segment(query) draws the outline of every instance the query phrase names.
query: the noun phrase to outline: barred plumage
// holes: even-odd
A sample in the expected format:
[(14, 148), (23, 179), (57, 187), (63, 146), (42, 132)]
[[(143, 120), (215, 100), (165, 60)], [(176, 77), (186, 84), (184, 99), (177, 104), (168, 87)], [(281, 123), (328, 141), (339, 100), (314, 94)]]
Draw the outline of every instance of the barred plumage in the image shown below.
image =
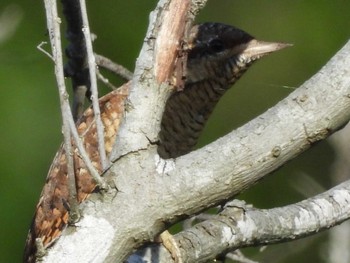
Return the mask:
[(159, 136), (160, 140), (158, 150), (159, 155), (164, 159), (177, 157), (185, 154), (191, 151), (195, 145), (205, 124), (220, 98), (242, 75), (254, 61), (267, 54), (278, 50), (288, 46), (288, 44), (263, 42), (255, 40), (252, 36), (243, 31), (232, 26), (216, 23), (205, 23), (193, 27), (190, 34), (188, 60), (185, 85), (184, 89), (176, 92), (171, 95), (166, 104), (165, 110), (162, 118), (161, 129)]

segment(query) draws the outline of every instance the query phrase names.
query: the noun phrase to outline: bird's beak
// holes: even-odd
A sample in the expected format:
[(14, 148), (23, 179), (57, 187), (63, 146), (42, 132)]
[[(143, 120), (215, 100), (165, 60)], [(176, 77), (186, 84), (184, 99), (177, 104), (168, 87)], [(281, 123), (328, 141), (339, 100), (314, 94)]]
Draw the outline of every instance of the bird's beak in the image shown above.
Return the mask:
[(253, 39), (247, 43), (242, 51), (241, 55), (253, 59), (257, 59), (263, 56), (276, 51), (292, 46), (292, 44), (285, 43), (271, 42), (266, 42)]

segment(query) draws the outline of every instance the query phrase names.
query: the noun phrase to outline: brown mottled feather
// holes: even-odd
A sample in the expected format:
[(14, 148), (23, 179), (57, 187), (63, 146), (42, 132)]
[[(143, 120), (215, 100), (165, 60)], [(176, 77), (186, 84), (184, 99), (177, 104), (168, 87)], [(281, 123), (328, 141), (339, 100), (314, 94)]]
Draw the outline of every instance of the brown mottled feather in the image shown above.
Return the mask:
[[(68, 222), (68, 212), (69, 207), (68, 200), (69, 196), (68, 187), (68, 179), (66, 158), (63, 146), (61, 146), (55, 157), (48, 174), (45, 185), (42, 192), (27, 239), (24, 257), (24, 262), (34, 262), (36, 250), (35, 240), (40, 237), (44, 247), (50, 246), (61, 234)], [(124, 112), (124, 102), (127, 96), (129, 88), (129, 82), (120, 88), (99, 99), (102, 121), (104, 125), (104, 132), (105, 146), (107, 155), (111, 152), (117, 131)], [(95, 168), (101, 173), (101, 167), (100, 158), (98, 152), (98, 146), (96, 128), (94, 116), (91, 106), (84, 113), (77, 125), (78, 132), (81, 137), (86, 150)], [(74, 166), (77, 186), (78, 202), (83, 202), (96, 187), (96, 183), (90, 175), (82, 159), (80, 158), (78, 149), (73, 144), (74, 150)]]

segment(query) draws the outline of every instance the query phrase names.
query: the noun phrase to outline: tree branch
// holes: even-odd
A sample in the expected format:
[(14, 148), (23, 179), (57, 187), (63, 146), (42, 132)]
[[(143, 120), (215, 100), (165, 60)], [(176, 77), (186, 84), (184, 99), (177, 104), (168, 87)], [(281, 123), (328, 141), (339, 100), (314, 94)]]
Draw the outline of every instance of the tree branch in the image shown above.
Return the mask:
[[(64, 144), (66, 155), (70, 180), (72, 180), (70, 186), (73, 190), (74, 172), (72, 154), (71, 134), (81, 156), (89, 171), (98, 184), (103, 185), (102, 181), (97, 171), (92, 164), (82, 144), (75, 126), (71, 110), (68, 99), (68, 94), (64, 80), (63, 63), (61, 43), (60, 28), (59, 29), (60, 19), (58, 16), (56, 2), (51, 0), (45, 0), (45, 6), (48, 30), (50, 35), (50, 40), (53, 56), (52, 54), (55, 64), (55, 74), (59, 91), (63, 123)], [(73, 191), (73, 196), (76, 191)]]
[[(235, 200), (227, 204), (222, 212), (211, 219), (198, 224), (193, 227), (173, 236), (174, 239), (181, 251), (182, 262), (207, 262), (223, 252), (249, 246), (257, 246), (290, 241), (308, 236), (330, 228), (350, 218), (350, 180), (326, 192), (298, 203), (279, 208), (267, 209), (257, 209), (247, 206), (239, 200)], [(157, 247), (152, 247), (152, 251), (157, 251), (159, 260), (156, 262), (168, 262), (169, 252), (158, 244)], [(144, 250), (137, 253), (141, 255), (147, 254)], [(129, 259), (128, 263), (136, 262)], [(143, 256), (143, 260), (148, 260)], [(150, 257), (154, 256), (151, 252)]]
[[(206, 1), (193, 1), (197, 3), (191, 4), (190, 0), (160, 0), (155, 10), (151, 13), (149, 26), (140, 55), (137, 61), (129, 97), (129, 110), (127, 111), (119, 132), (110, 158), (113, 162), (120, 157), (148, 147), (152, 143), (156, 142), (160, 128), (160, 123), (166, 100), (173, 88), (168, 83), (175, 70), (175, 63), (180, 47), (181, 40), (186, 34), (186, 30), (192, 24), (194, 17), (190, 15), (190, 10), (198, 10), (200, 3)], [(164, 67), (165, 60), (169, 65)], [(172, 21), (171, 17), (179, 17)]]
[[(331, 179), (333, 184), (337, 184), (341, 182), (350, 178), (350, 148), (348, 143), (350, 136), (350, 123), (348, 123), (342, 130), (331, 136), (329, 141), (335, 153), (335, 159), (331, 167)], [(328, 252), (327, 263), (346, 263), (350, 261), (350, 255), (349, 251), (350, 243), (350, 221), (348, 221), (337, 227), (332, 229), (329, 234), (328, 247)]]
[(98, 94), (96, 74), (96, 64), (92, 46), (92, 40), (90, 32), (86, 7), (85, 0), (80, 0), (80, 5), (81, 9), (83, 26), (82, 30), (85, 38), (86, 49), (87, 55), (87, 61), (89, 66), (89, 70), (91, 89), (91, 97), (94, 113), (96, 124), (97, 133), (98, 141), (98, 146), (102, 169), (106, 170), (109, 165), (109, 163), (106, 155), (104, 137), (104, 126), (102, 122), (98, 100)]
[(132, 79), (133, 73), (131, 72), (126, 68), (114, 62), (108, 58), (101, 55), (95, 54), (95, 56), (96, 62), (99, 67), (102, 67), (119, 76), (123, 79), (128, 81)]
[(73, 119), (70, 108), (69, 104), (68, 95), (65, 85), (64, 78), (63, 65), (63, 61), (61, 45), (60, 28), (60, 20), (58, 16), (57, 10), (57, 6), (55, 1), (45, 0), (45, 6), (47, 21), (47, 25), (50, 36), (50, 40), (52, 52), (52, 56), (55, 64), (55, 73), (59, 94), (61, 110), (63, 125), (62, 129), (64, 137), (64, 144), (65, 154), (67, 165), (69, 185), (69, 199), (72, 211), (75, 211), (77, 206), (77, 195), (74, 172), (73, 155), (71, 139), (71, 128), (69, 122), (69, 118)]
[[(320, 72), (281, 102), (257, 118), (226, 136), (203, 148), (174, 160), (163, 160), (157, 155), (155, 142), (158, 134), (160, 121), (166, 99), (172, 88), (166, 84), (175, 68), (170, 66), (164, 71), (155, 65), (161, 65), (164, 60), (175, 62), (180, 41), (192, 18), (187, 12), (186, 8), (179, 8), (178, 1), (161, 0), (151, 17), (151, 21), (136, 68), (129, 98), (130, 103), (120, 130), (111, 158), (115, 163), (105, 174), (106, 179), (114, 182), (115, 188), (110, 190), (106, 195), (93, 194), (90, 199), (81, 205), (84, 217), (74, 226), (68, 227), (62, 236), (44, 258), (44, 262), (52, 262), (58, 259), (63, 262), (88, 262), (92, 260), (104, 262), (122, 262), (136, 248), (154, 239), (156, 235), (173, 223), (233, 197), (251, 186), (266, 175), (307, 149), (314, 143), (323, 139), (346, 123), (350, 118), (350, 42), (345, 46)], [(175, 29), (170, 35), (165, 33), (168, 24), (161, 21), (174, 10), (178, 10), (180, 19), (172, 22)], [(170, 50), (167, 54), (157, 54), (166, 47)], [(52, 44), (53, 51), (60, 46), (58, 41)], [(194, 12), (194, 8), (186, 1), (186, 6)], [(342, 220), (348, 219), (347, 213)]]
[[(174, 160), (162, 161), (156, 153), (156, 146), (150, 144), (141, 149), (120, 158), (105, 175), (107, 180), (113, 180), (118, 192), (109, 192), (102, 201), (100, 195), (94, 195), (80, 207), (84, 212), (84, 218), (76, 224), (74, 231), (69, 227), (50, 251), (48, 260), (56, 253), (64, 256), (64, 261), (71, 262), (76, 260), (87, 261), (93, 256), (105, 262), (122, 262), (132, 250), (147, 242), (152, 241), (155, 236), (172, 224), (186, 217), (231, 198), (251, 186), (260, 179), (307, 149), (316, 142), (323, 139), (344, 125), (350, 118), (350, 41), (338, 52), (322, 70), (277, 105), (237, 130), (203, 148)], [(101, 240), (105, 241), (100, 247), (96, 246)]]

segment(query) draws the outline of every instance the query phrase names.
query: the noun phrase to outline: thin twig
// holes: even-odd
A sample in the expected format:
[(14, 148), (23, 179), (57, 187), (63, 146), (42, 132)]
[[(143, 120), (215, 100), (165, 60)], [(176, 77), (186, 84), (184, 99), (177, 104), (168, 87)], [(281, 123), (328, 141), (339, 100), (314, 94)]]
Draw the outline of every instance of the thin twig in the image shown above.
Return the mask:
[(70, 191), (71, 195), (76, 197), (76, 192), (74, 171), (72, 149), (71, 135), (88, 170), (91, 175), (98, 184), (103, 185), (102, 180), (98, 172), (94, 167), (83, 145), (76, 129), (68, 99), (68, 95), (65, 84), (64, 79), (63, 65), (60, 33), (59, 26), (60, 20), (58, 16), (56, 2), (53, 0), (45, 0), (45, 6), (47, 14), (48, 28), (49, 29), (53, 56), (55, 63), (55, 73), (58, 85), (63, 123), (63, 131), (65, 144), (64, 145), (67, 159), (68, 175), (70, 180), (70, 187), (73, 192)]
[(71, 112), (69, 112), (70, 116), (68, 119), (69, 125), (71, 129), (71, 133), (74, 140), (75, 144), (79, 151), (80, 155), (84, 162), (91, 175), (99, 186), (99, 187), (103, 189), (106, 187), (102, 178), (98, 172), (93, 165), (86, 151), (77, 131), (75, 123)]
[(42, 41), (38, 46), (37, 44), (37, 49), (46, 55), (53, 61), (55, 61), (52, 55), (53, 54), (51, 54), (47, 51), (44, 49), (43, 50), (43, 46), (47, 44), (47, 43), (46, 41)]
[(101, 55), (95, 53), (95, 57), (97, 65), (106, 69), (117, 75), (118, 75), (125, 80), (131, 80), (133, 76), (133, 73), (126, 68), (121, 65), (114, 62), (108, 58)]
[(82, 158), (91, 175), (97, 183), (103, 188), (103, 181), (98, 172), (93, 165), (85, 149), (76, 129), (73, 118), (75, 119), (82, 115), (84, 100), (86, 92), (89, 92), (90, 84), (90, 80), (86, 70), (87, 68), (85, 60), (87, 59), (87, 53), (84, 35), (82, 31), (83, 21), (80, 4), (78, 0), (61, 0), (63, 7), (63, 14), (65, 15), (67, 22), (67, 37), (70, 43), (66, 50), (66, 54), (69, 59), (65, 68), (66, 72), (65, 72), (72, 80), (74, 94), (73, 113), (67, 113), (73, 117), (69, 117), (69, 125), (71, 129), (71, 134)]
[(91, 36), (88, 21), (86, 6), (85, 0), (80, 0), (81, 14), (82, 16), (83, 28), (82, 28), (85, 39), (86, 48), (88, 65), (89, 65), (89, 71), (91, 86), (91, 94), (92, 92), (91, 98), (96, 122), (97, 138), (98, 138), (99, 152), (101, 161), (102, 169), (106, 170), (109, 165), (109, 162), (106, 155), (104, 137), (104, 127), (101, 119), (98, 99), (98, 95), (96, 73), (96, 65), (92, 47)]
[(72, 211), (76, 211), (77, 203), (77, 192), (75, 182), (73, 157), (71, 137), (70, 135), (69, 114), (71, 115), (71, 112), (68, 99), (68, 94), (66, 90), (64, 79), (63, 64), (61, 44), (60, 27), (61, 19), (58, 17), (56, 1), (52, 0), (45, 0), (45, 7), (47, 19), (48, 32), (49, 31), (53, 57), (55, 64), (55, 74), (59, 92), (60, 103), (63, 122), (63, 126), (62, 130), (64, 137), (64, 146), (67, 163), (68, 176), (69, 184), (69, 203)]
[(112, 90), (114, 90), (119, 89), (111, 83), (108, 78), (104, 77), (99, 70), (96, 70), (97, 78), (102, 82), (108, 87)]

